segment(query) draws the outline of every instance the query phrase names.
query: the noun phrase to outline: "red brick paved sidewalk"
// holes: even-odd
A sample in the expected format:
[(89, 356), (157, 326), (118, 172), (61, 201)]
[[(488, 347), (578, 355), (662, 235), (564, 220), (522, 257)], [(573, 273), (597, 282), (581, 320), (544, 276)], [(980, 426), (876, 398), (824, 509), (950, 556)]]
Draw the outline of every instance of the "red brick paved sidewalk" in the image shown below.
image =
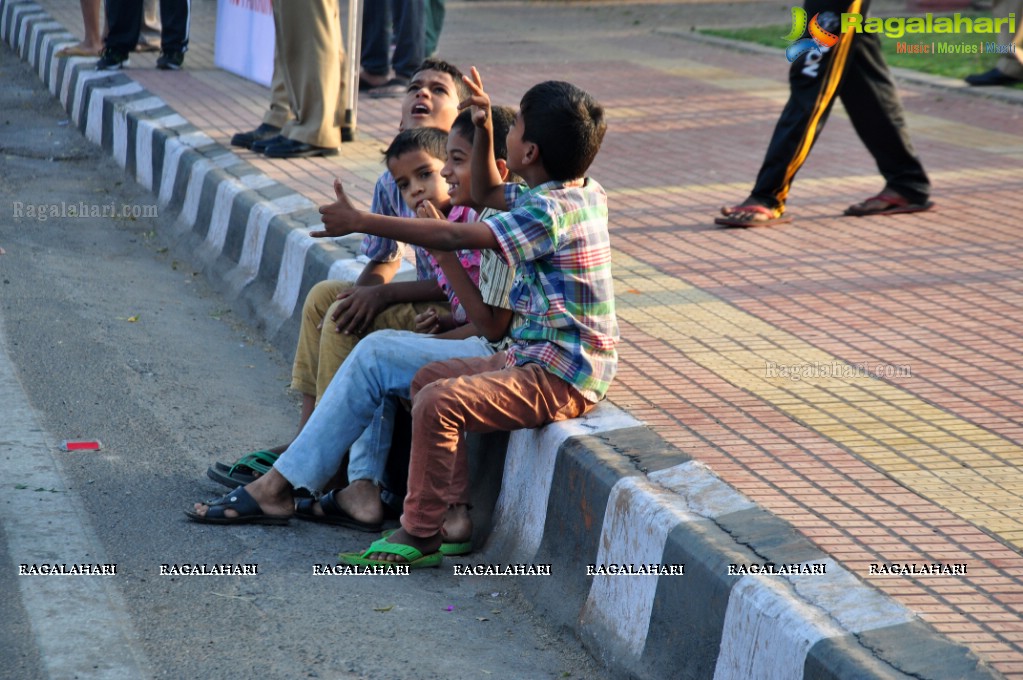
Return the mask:
[[(499, 103), (515, 104), (527, 87), (547, 77), (571, 80), (598, 96), (611, 114), (607, 141), (592, 172), (610, 192), (622, 336), (622, 372), (609, 397), (748, 496), (788, 521), (864, 580), (893, 596), (954, 640), (965, 643), (1006, 676), (1023, 678), (1023, 241), (1014, 203), (1023, 193), (1023, 107), (987, 100), (970, 92), (912, 87), (903, 89), (913, 139), (935, 184), (936, 211), (889, 218), (843, 219), (841, 210), (882, 188), (873, 164), (838, 107), (793, 189), (790, 226), (758, 230), (721, 230), (711, 224), (718, 207), (745, 197), (786, 94), (784, 59), (734, 52), (665, 33), (663, 28), (685, 30), (708, 9), (662, 3), (649, 7), (519, 5), (514, 3), (451, 3), (440, 54), (462, 66), (477, 65)], [(267, 90), (211, 68), (212, 2), (196, 0), (193, 43), (183, 73), (157, 72), (150, 56), (134, 56), (130, 75), (219, 142), (260, 122)], [(396, 128), (399, 101), (362, 99), (358, 140), (333, 159), (272, 162), (244, 153), (260, 170), (320, 203), (329, 200), (331, 176), (341, 176), (355, 198), (367, 203), (382, 149)], [(966, 564), (967, 574), (938, 576), (870, 575), (872, 563)], [(42, 2), (69, 28), (78, 26), (77, 5)], [(770, 10), (756, 3), (738, 8), (750, 14)], [(734, 19), (736, 7), (719, 10)]]

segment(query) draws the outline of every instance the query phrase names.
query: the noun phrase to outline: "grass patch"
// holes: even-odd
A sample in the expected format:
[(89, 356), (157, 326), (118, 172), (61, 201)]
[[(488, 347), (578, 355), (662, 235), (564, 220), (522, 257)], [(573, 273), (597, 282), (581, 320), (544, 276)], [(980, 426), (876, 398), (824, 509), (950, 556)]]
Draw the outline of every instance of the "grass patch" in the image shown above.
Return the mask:
[[(897, 44), (936, 46), (940, 43), (973, 45), (996, 41), (996, 36), (985, 34), (965, 35), (943, 34), (907, 34), (897, 40), (881, 35), (882, 50), (887, 63), (891, 66), (957, 79), (961, 79), (970, 74), (984, 72), (994, 67), (999, 57), (995, 54), (936, 54), (898, 53)], [(699, 33), (735, 40), (784, 49), (788, 44), (783, 37), (791, 31), (791, 25), (774, 25), (761, 27), (730, 29), (700, 29)], [(963, 12), (963, 16), (991, 16), (979, 13), (975, 14)], [(1023, 83), (1018, 83), (1010, 87), (1023, 90)]]

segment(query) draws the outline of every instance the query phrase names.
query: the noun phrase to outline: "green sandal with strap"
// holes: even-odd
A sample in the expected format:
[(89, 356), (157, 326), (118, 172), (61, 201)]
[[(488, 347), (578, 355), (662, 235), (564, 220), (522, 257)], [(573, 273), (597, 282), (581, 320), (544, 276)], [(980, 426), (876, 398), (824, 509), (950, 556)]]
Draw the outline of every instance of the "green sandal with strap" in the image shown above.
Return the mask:
[(267, 450), (261, 450), (246, 454), (237, 460), (232, 466), (218, 462), (208, 468), (207, 477), (231, 489), (249, 484), (260, 476), (267, 473), (276, 461), (280, 454)]

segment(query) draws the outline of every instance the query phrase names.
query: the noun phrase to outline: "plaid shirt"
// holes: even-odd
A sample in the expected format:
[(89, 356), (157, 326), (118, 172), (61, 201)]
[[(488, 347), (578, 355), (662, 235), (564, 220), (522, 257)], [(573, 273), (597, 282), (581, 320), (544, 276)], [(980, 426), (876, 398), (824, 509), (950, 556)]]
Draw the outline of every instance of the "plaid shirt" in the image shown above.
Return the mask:
[(502, 257), (516, 269), (516, 281), (511, 294), (512, 309), (525, 320), (512, 330), (513, 344), (508, 351), (508, 366), (534, 362), (573, 385), (590, 401), (599, 401), (606, 394), (617, 368), (616, 344), (619, 336), (614, 304), (606, 193), (594, 179), (584, 179), (582, 186), (571, 187), (562, 182), (549, 182), (530, 189), (522, 185), (506, 184), (505, 193), (510, 211), (484, 220), (497, 239)]

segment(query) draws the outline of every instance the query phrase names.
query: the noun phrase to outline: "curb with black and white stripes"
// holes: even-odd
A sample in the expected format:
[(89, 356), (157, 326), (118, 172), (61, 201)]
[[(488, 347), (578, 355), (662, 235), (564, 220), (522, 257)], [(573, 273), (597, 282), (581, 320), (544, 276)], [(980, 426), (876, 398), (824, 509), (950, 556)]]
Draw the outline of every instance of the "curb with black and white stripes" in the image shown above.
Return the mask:
[[(510, 434), (492, 534), (483, 556), (492, 561), (550, 565), (552, 576), (520, 581), (541, 612), (573, 630), (617, 676), (642, 678), (789, 679), (931, 678), (938, 680), (999, 677), (966, 648), (945, 638), (904, 607), (847, 571), (786, 523), (755, 504), (628, 415), (605, 402), (586, 417)], [(297, 336), (302, 301), (314, 283), (329, 278), (354, 280), (363, 265), (356, 260), (358, 237), (332, 243), (312, 240), (306, 232), (320, 220), (311, 201), (269, 178), (207, 136), (123, 73), (96, 72), (90, 59), (54, 59), (54, 52), (75, 39), (32, 0), (0, 0), (0, 34), (36, 71), (86, 136), (109, 152), (127, 172), (179, 215), (177, 236), (233, 299), (240, 300), (273, 343), (290, 353)], [(734, 565), (809, 565), (811, 573), (734, 575)], [(683, 574), (630, 575), (645, 566), (682, 566)]]
[[(543, 614), (572, 628), (595, 654), (624, 677), (649, 678), (779, 679), (814, 678), (836, 679), (899, 678), (963, 679), (1000, 677), (965, 647), (951, 642), (900, 604), (850, 573), (789, 525), (737, 492), (710, 471), (616, 409), (602, 405), (586, 418), (510, 435), (499, 513), (509, 505), (511, 517), (497, 519), (491, 558), (549, 564), (556, 578), (524, 579), (524, 587)], [(684, 575), (631, 575), (622, 571), (642, 570), (643, 565), (684, 566)], [(731, 573), (752, 566), (772, 565), (791, 574)], [(539, 501), (523, 489), (534, 489)]]

